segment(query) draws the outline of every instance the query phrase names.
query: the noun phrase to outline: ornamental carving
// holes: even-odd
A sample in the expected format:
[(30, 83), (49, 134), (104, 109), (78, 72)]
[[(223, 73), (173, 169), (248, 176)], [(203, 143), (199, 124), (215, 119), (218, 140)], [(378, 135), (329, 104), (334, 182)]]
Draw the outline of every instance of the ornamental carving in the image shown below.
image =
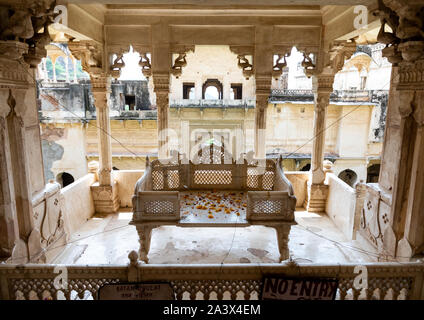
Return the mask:
[[(378, 41), (386, 44), (386, 48), (382, 53), (394, 64), (398, 64), (404, 62), (414, 62), (420, 59), (424, 58), (424, 8), (423, 4), (411, 4), (404, 0), (378, 0), (378, 8), (373, 14), (381, 19), (381, 27), (378, 36)], [(390, 27), (391, 31), (386, 30), (386, 26)]]
[(154, 73), (153, 76), (154, 91), (156, 94), (160, 93), (169, 94), (169, 74), (167, 73), (162, 74), (158, 73)]
[(286, 60), (290, 55), (290, 53), (286, 53), (284, 54), (277, 54), (277, 59), (273, 67), (272, 74), (273, 78), (274, 78), (277, 80), (283, 74), (283, 70), (287, 67), (287, 60)]
[(139, 65), (143, 74), (146, 78), (148, 78), (150, 77), (152, 73), (152, 69), (150, 59), (147, 53), (140, 53), (140, 58)]
[(102, 56), (103, 52), (103, 48), (98, 44), (93, 41), (72, 41), (68, 43), (68, 47), (75, 58), (81, 61), (81, 63), (83, 70), (90, 74), (90, 77), (104, 75), (103, 64), (103, 58)]
[(120, 77), (121, 71), (125, 66), (125, 62), (123, 60), (123, 55), (129, 51), (121, 48), (116, 48), (113, 53), (110, 50), (109, 53), (110, 61), (109, 72), (112, 77), (116, 79)]
[(345, 64), (346, 60), (350, 59), (357, 49), (357, 46), (355, 42), (339, 41), (334, 41), (331, 45), (330, 49), (328, 53), (328, 58), (327, 62), (323, 68), (330, 68), (334, 74), (342, 70)]
[(172, 67), (171, 68), (171, 72), (176, 78), (180, 78), (178, 77), (181, 76), (183, 67), (185, 67), (187, 64), (186, 57), (186, 53), (179, 53), (178, 57), (175, 60)]
[(183, 46), (179, 46), (181, 47), (175, 47), (171, 50), (177, 53), (178, 55), (173, 62), (171, 69), (171, 74), (172, 74), (177, 78), (181, 77), (183, 67), (187, 66), (186, 56), (188, 52), (194, 52), (194, 46), (187, 46), (189, 47)]
[(253, 66), (246, 57), (245, 55), (239, 55), (237, 56), (238, 62), (238, 66), (241, 70), (242, 69), (243, 74), (247, 81), (253, 74)]
[(0, 31), (0, 39), (3, 45), (2, 52), (4, 57), (8, 55), (5, 51), (4, 42), (19, 42), (26, 46), (27, 51), (18, 50), (20, 51), (13, 50), (10, 54), (13, 59), (20, 61), (23, 59), (31, 67), (36, 67), (41, 60), (46, 54), (45, 45), (51, 42), (50, 35), (48, 31), (48, 26), (53, 23), (55, 18), (59, 14), (54, 12), (55, 1), (40, 1), (31, 1), (25, 0), (8, 8), (4, 7), (1, 8), (3, 21)]

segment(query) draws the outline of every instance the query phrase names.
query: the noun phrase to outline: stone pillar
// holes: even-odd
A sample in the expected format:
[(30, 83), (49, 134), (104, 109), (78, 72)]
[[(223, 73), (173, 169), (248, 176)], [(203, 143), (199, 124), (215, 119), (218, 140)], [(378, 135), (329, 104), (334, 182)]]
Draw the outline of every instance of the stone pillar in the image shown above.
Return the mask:
[(328, 194), (328, 185), (324, 185), (325, 178), (325, 174), (323, 166), (324, 157), (325, 139), (326, 116), (327, 108), (329, 104), (331, 94), (333, 90), (333, 85), (334, 75), (318, 75), (313, 77), (314, 105), (313, 144), (311, 158), (311, 175), (308, 184), (308, 196), (307, 211), (318, 212), (325, 212), (326, 201)]
[(110, 213), (117, 212), (119, 208), (118, 190), (112, 174), (112, 161), (111, 138), (111, 133), (109, 113), (108, 97), (110, 92), (110, 78), (103, 74), (101, 75), (91, 75), (91, 81), (92, 91), (95, 101), (97, 125), (99, 160), (98, 182), (91, 187), (95, 206), (96, 213)]
[[(268, 106), (268, 99), (271, 92), (273, 61), (273, 41), (272, 37), (273, 31), (272, 26), (260, 25), (255, 28), (255, 43), (253, 61), (253, 67), (255, 78), (255, 88), (256, 100), (255, 121), (254, 150), (257, 158), (266, 158), (266, 134), (267, 120), (266, 118)], [(244, 68), (243, 73), (248, 76), (248, 69)], [(249, 52), (240, 52), (238, 53), (243, 55)]]
[(120, 205), (116, 183), (113, 178), (112, 165), (111, 134), (108, 99), (110, 91), (110, 86), (111, 78), (109, 75), (113, 71), (108, 64), (106, 68), (105, 57), (105, 53), (103, 47), (94, 42), (86, 41), (80, 41), (76, 42), (69, 42), (68, 46), (72, 54), (75, 58), (80, 60), (84, 71), (89, 72), (91, 83), (91, 90), (94, 97), (96, 110), (99, 158), (99, 163), (98, 182), (92, 185), (91, 189), (95, 206), (96, 213), (112, 213), (117, 211)]
[[(377, 187), (370, 183), (367, 187), (366, 202), (363, 208), (364, 214), (364, 223), (361, 222), (361, 233), (366, 235), (372, 233), (379, 239), (373, 243), (381, 256), (387, 256), (391, 259), (407, 260), (414, 255), (424, 252), (424, 172), (423, 168), (424, 154), (424, 38), (422, 30), (424, 22), (421, 13), (424, 9), (422, 2), (394, 0), (384, 0), (378, 2), (379, 8), (375, 13), (379, 16), (382, 24), (377, 40), (388, 45), (383, 51), (383, 55), (393, 64), (391, 84), (387, 114), (386, 127), (382, 158), (381, 171)], [(387, 32), (386, 23), (391, 27), (392, 33)]]
[(255, 129), (254, 144), (256, 157), (262, 159), (266, 157), (266, 121), (268, 102), (268, 95), (261, 95), (257, 94), (256, 97), (255, 125)]
[(154, 91), (156, 95), (157, 115), (158, 142), (158, 156), (160, 159), (169, 157), (168, 134), (168, 123), (169, 101), (169, 73), (153, 73)]
[(68, 56), (64, 56), (65, 65), (65, 69), (66, 83), (69, 83), (69, 70), (68, 61), (69, 57)]
[(76, 83), (78, 82), (77, 77), (77, 66), (76, 59), (74, 58), (72, 58), (73, 66), (73, 82)]
[(53, 82), (55, 83), (57, 82), (56, 69), (55, 65), (57, 57), (51, 57), (52, 66), (53, 70)]
[[(39, 182), (34, 183), (31, 178), (29, 161), (35, 161), (33, 167), (37, 167), (42, 159), (36, 155), (39, 150), (36, 145), (33, 146), (27, 141), (29, 137), (37, 142), (38, 121), (32, 117), (36, 111), (35, 100), (33, 105), (29, 104), (27, 97), (31, 98), (31, 90), (36, 90), (29, 85), (35, 82), (30, 78), (35, 77), (35, 69), (38, 65), (31, 66), (25, 62), (24, 58), (32, 59), (28, 53), (28, 44), (12, 40), (8, 41), (0, 41), (0, 68), (7, 71), (1, 76), (0, 83), (0, 198), (0, 258), (10, 258), (12, 263), (21, 263), (45, 261), (44, 251), (41, 245), (41, 237), (39, 229), (35, 227), (32, 193), (38, 190)], [(25, 126), (32, 127), (35, 121), (37, 128), (29, 135), (29, 129)], [(45, 185), (43, 180), (41, 186)], [(42, 174), (41, 179), (45, 180)]]
[(46, 63), (47, 59), (48, 58), (43, 58), (42, 62), (43, 64), (44, 77), (45, 81), (47, 81), (48, 83), (49, 79), (48, 72)]

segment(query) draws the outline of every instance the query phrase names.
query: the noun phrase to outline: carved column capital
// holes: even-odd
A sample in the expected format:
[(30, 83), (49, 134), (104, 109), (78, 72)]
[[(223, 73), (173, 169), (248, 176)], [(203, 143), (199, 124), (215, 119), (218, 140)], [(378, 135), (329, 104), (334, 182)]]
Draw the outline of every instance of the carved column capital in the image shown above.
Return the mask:
[(157, 95), (160, 94), (169, 94), (170, 81), (169, 77), (170, 79), (169, 73), (153, 73), (153, 77), (154, 91)]
[(333, 74), (319, 74), (314, 76), (312, 81), (313, 83), (313, 89), (314, 93), (324, 94), (328, 94), (328, 98), (333, 91), (333, 87), (335, 75)]
[(107, 108), (107, 101), (108, 95), (110, 92), (110, 78), (108, 77), (104, 74), (100, 74), (95, 75), (90, 75), (91, 85), (91, 89), (95, 102), (96, 109), (97, 108), (103, 108), (101, 109)]

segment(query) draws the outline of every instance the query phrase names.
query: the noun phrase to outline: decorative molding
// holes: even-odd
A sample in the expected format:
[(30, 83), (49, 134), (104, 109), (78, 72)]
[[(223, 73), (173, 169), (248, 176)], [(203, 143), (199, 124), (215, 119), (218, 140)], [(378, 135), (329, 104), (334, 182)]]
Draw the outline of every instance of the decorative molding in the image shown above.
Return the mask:
[(153, 77), (154, 91), (157, 94), (164, 94), (168, 95), (169, 93), (170, 79), (170, 75), (167, 73), (153, 73)]
[(249, 55), (253, 55), (254, 53), (254, 46), (238, 46), (230, 45), (230, 51), (237, 55), (242, 55), (244, 56)]

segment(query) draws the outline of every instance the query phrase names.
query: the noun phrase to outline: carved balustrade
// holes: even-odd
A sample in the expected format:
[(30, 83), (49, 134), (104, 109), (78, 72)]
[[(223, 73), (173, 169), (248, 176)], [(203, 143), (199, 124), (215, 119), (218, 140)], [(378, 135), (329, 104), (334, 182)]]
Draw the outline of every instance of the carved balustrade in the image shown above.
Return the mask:
[(181, 300), (206, 300), (210, 299), (227, 300), (257, 300), (262, 287), (264, 275), (283, 274), (288, 277), (330, 277), (339, 279), (336, 300), (402, 300), (423, 299), (423, 285), (424, 265), (417, 263), (400, 264), (396, 263), (384, 263), (364, 264), (368, 273), (368, 289), (355, 289), (354, 280), (358, 275), (354, 272), (355, 264), (333, 265), (299, 264), (272, 264), (250, 265), (245, 264), (211, 265), (158, 265), (140, 264), (136, 261), (132, 261), (128, 266), (122, 265), (94, 266), (60, 266), (62, 270), (66, 269), (68, 278), (67, 283), (55, 281), (58, 274), (54, 265), (41, 265), (29, 264), (24, 266), (12, 265), (0, 265), (0, 298), (8, 300), (23, 299), (97, 299), (97, 291), (103, 285), (112, 283), (140, 281), (169, 281), (173, 287), (176, 299)]

